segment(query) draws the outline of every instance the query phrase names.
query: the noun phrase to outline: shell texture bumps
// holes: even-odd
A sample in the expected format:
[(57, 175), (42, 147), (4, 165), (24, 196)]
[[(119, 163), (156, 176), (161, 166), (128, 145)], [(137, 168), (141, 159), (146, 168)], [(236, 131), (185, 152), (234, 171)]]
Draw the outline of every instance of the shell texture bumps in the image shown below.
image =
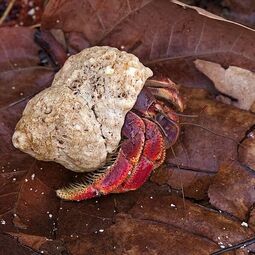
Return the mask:
[(121, 129), (124, 123), (126, 113), (131, 110), (147, 78), (152, 76), (152, 71), (140, 63), (138, 58), (133, 55), (110, 47), (104, 46), (102, 47), (94, 47), (86, 49), (68, 59), (61, 70), (57, 73), (51, 86), (38, 94), (29, 101), (17, 125), (12, 139), (14, 146), (40, 160), (51, 161), (57, 162), (69, 169), (78, 172), (85, 172), (92, 171), (105, 164), (108, 155), (114, 152), (118, 146), (121, 138)]

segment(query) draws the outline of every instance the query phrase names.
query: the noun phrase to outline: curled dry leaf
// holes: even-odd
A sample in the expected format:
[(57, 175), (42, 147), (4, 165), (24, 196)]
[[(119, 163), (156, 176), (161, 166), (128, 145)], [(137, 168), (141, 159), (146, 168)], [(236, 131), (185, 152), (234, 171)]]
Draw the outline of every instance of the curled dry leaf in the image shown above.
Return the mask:
[(226, 69), (221, 66), (220, 64), (202, 60), (197, 59), (194, 62), (199, 71), (200, 71), (210, 78), (213, 82), (215, 86), (220, 92), (229, 96), (237, 100), (237, 102), (234, 101), (233, 104), (235, 106), (245, 110), (251, 110), (255, 102), (255, 92), (254, 88), (255, 82), (255, 73), (245, 69), (238, 67), (234, 66), (230, 66)]

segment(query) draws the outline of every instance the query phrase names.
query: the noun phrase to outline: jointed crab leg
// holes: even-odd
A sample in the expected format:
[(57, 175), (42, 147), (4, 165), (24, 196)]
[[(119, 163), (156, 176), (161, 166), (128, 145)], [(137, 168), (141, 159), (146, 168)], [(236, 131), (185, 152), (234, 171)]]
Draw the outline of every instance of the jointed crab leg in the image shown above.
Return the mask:
[(134, 167), (131, 173), (120, 187), (113, 191), (114, 193), (124, 192), (130, 190), (135, 190), (141, 186), (148, 178), (153, 170), (159, 166), (163, 162), (165, 157), (164, 138), (157, 125), (153, 122), (147, 119), (143, 119), (146, 128), (145, 135), (145, 142), (143, 152), (138, 164)]
[(90, 174), (88, 175), (91, 179), (90, 183), (86, 183), (73, 185), (67, 188), (57, 190), (57, 195), (61, 198), (67, 200), (74, 200), (78, 201), (98, 196), (101, 194), (107, 194), (111, 192), (119, 186), (126, 178), (136, 164), (139, 160), (141, 155), (144, 144), (145, 138), (144, 134), (145, 128), (143, 121), (135, 113), (129, 112), (126, 117), (126, 120), (123, 129), (123, 136), (127, 138), (122, 144), (117, 157), (113, 164), (106, 168)]

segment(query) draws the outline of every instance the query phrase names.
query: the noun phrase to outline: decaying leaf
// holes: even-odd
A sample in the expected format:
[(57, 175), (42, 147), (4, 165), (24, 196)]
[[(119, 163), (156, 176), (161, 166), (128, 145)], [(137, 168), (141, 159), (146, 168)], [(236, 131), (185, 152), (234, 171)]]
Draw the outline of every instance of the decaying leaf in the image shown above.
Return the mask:
[(198, 69), (212, 80), (215, 86), (220, 92), (229, 96), (237, 100), (237, 102), (232, 102), (235, 106), (245, 110), (251, 110), (252, 107), (255, 101), (255, 92), (254, 88), (255, 82), (255, 73), (245, 69), (235, 66), (230, 66), (226, 69), (221, 66), (220, 64), (202, 60), (196, 59), (198, 60), (193, 61)]
[(13, 239), (11, 235), (4, 234), (0, 233), (0, 240), (1, 254), (15, 255), (19, 254), (20, 255), (40, 255), (39, 251), (38, 253), (32, 250), (31, 248), (21, 245), (17, 240)]

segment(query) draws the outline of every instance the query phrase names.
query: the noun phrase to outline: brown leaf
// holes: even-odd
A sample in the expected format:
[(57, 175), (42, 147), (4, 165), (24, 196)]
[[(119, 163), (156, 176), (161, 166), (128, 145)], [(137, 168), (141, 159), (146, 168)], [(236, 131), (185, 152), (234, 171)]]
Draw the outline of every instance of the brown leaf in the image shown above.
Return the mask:
[(226, 0), (214, 1), (198, 0), (200, 1), (192, 0), (182, 0), (182, 2), (186, 2), (186, 3), (198, 6), (204, 9), (208, 10), (208, 11), (221, 16), (229, 20), (233, 20), (234, 21), (245, 25), (254, 28), (255, 26), (254, 18), (255, 2), (252, 0), (245, 0), (241, 1), (237, 0)]
[(228, 14), (228, 18), (232, 19), (240, 23), (250, 26), (254, 28), (255, 26), (254, 17), (255, 5), (254, 1), (250, 0), (239, 1), (237, 0), (225, 0), (226, 4), (226, 8), (227, 6), (230, 10), (230, 12)]
[(254, 229), (255, 229), (255, 208), (254, 205), (250, 212), (249, 225), (250, 226)]
[[(242, 141), (246, 136), (246, 132), (252, 128), (255, 122), (254, 115), (215, 101), (210, 98), (210, 96), (203, 91), (195, 89), (183, 89), (182, 91), (187, 99), (187, 107), (186, 112), (189, 114), (196, 114), (200, 117), (194, 118), (183, 118), (180, 123), (187, 123), (182, 126), (182, 133), (178, 143), (171, 149), (167, 153), (166, 165), (161, 168), (152, 175), (151, 180), (160, 184), (167, 183), (172, 187), (179, 190), (183, 189), (185, 196), (200, 199), (206, 198), (208, 189), (213, 182), (215, 188), (216, 182), (222, 189), (218, 188), (214, 191), (223, 198), (229, 196), (233, 196), (232, 187), (230, 183), (223, 189), (225, 181), (230, 177), (230, 182), (233, 180), (239, 184), (234, 186), (240, 199), (246, 200), (246, 205), (239, 211), (238, 203), (231, 200), (223, 199), (221, 201), (211, 200), (212, 204), (235, 215), (241, 219), (244, 219), (247, 212), (255, 200), (254, 196), (255, 192), (252, 186), (255, 177), (244, 167), (237, 163), (233, 165), (233, 170), (238, 175), (228, 176), (220, 176), (214, 180), (215, 174), (221, 169), (223, 164), (232, 164), (231, 162), (241, 160), (237, 152), (237, 148), (242, 151), (247, 149), (246, 143), (239, 147), (239, 141)], [(249, 152), (253, 150), (252, 144), (249, 148)], [(231, 209), (233, 207), (232, 203), (236, 205), (235, 210)], [(254, 165), (247, 165), (251, 167)]]
[(255, 156), (254, 158), (255, 150), (254, 131), (252, 130), (249, 132), (248, 132), (246, 136), (242, 141), (239, 147), (238, 148), (238, 157), (240, 162), (254, 171), (255, 167)]
[(0, 92), (0, 107), (7, 107), (15, 104), (21, 101), (43, 89), (52, 79), (53, 74), (51, 69), (39, 66), (40, 60), (38, 56), (39, 48), (33, 41), (33, 30), (19, 27), (14, 28), (4, 27), (0, 28), (1, 32), (0, 55), (1, 53), (0, 68), (0, 79), (1, 83)]
[[(193, 61), (198, 58), (219, 63), (225, 66), (233, 65), (255, 71), (255, 57), (254, 48), (253, 31), (226, 21), (213, 19), (203, 15), (199, 15), (197, 11), (188, 7), (183, 7), (166, 0), (155, 1), (151, 0), (143, 1), (118, 1), (114, 0), (106, 1), (69, 1), (60, 0), (56, 1), (49, 1), (42, 18), (42, 26), (47, 29), (57, 28), (69, 33), (76, 33), (74, 44), (77, 50), (77, 44), (81, 46), (80, 50), (86, 45), (110, 45), (134, 53), (155, 71), (170, 76), (173, 81), (190, 86), (210, 86), (211, 82), (198, 72), (194, 66)], [(72, 39), (69, 37), (68, 44), (72, 48)], [(77, 43), (77, 35), (83, 43)]]
[[(148, 197), (142, 199), (132, 208), (130, 212), (133, 217), (148, 221), (151, 221), (178, 228), (191, 233), (200, 237), (202, 237), (226, 247), (234, 244), (254, 236), (253, 230), (242, 226), (240, 221), (235, 220), (214, 210), (206, 208), (202, 206), (194, 204), (187, 200), (183, 201), (180, 197), (173, 195), (154, 196), (152, 201)], [(251, 248), (255, 250), (255, 247)]]
[(38, 253), (27, 247), (23, 246), (20, 244), (19, 244), (17, 240), (10, 236), (9, 235), (0, 233), (0, 248), (1, 246), (0, 254), (3, 255), (7, 255), (5, 254), (12, 255), (18, 255), (16, 254), (23, 255), (38, 255), (41, 253)]
[(161, 224), (157, 222), (146, 220), (135, 219), (127, 215), (120, 215), (117, 220), (116, 224), (109, 229), (111, 241), (106, 244), (108, 247), (112, 242), (112, 254), (133, 254), (131, 255), (140, 254), (176, 254), (180, 251), (184, 254), (207, 254), (216, 250), (217, 246), (214, 242), (202, 237), (191, 234), (193, 233), (186, 232), (167, 224)]
[(60, 240), (55, 240), (49, 239), (45, 237), (39, 236), (35, 236), (22, 233), (9, 233), (12, 235), (17, 238), (19, 243), (25, 246), (31, 247), (33, 249), (38, 251), (42, 254), (59, 255), (68, 254), (68, 252), (63, 244), (64, 243)]
[(156, 183), (160, 185), (167, 184), (173, 189), (183, 192), (185, 197), (193, 198), (198, 200), (207, 199), (208, 194), (208, 189), (211, 183), (211, 180), (214, 175), (215, 174), (205, 170), (195, 169), (189, 169), (184, 167), (183, 169), (178, 167), (165, 164), (155, 171), (153, 173), (150, 179), (151, 181)]
[(0, 225), (3, 231), (14, 232), (21, 230), (27, 233), (40, 235), (49, 237), (53, 235), (54, 223), (57, 217), (59, 200), (56, 197), (54, 190), (63, 182), (62, 177), (58, 179), (60, 173), (65, 171), (56, 164), (46, 164), (35, 160), (23, 153), (15, 149), (12, 144), (11, 139), (14, 129), (28, 98), (47, 86), (52, 79), (53, 75), (52, 70), (48, 67), (39, 66), (39, 48), (33, 41), (33, 31), (27, 28), (5, 28), (0, 28), (1, 39), (0, 57), (1, 55), (0, 68), (0, 115), (1, 127), (0, 131), (1, 141), (0, 157), (1, 167), (0, 181), (1, 191), (1, 210), (0, 208), (1, 219), (6, 223)]
[(236, 162), (221, 165), (219, 171), (213, 180), (212, 184), (209, 188), (210, 203), (222, 210), (234, 215), (240, 219), (245, 220), (247, 215), (252, 207), (254, 203), (255, 199), (255, 177), (253, 172), (241, 166)]

